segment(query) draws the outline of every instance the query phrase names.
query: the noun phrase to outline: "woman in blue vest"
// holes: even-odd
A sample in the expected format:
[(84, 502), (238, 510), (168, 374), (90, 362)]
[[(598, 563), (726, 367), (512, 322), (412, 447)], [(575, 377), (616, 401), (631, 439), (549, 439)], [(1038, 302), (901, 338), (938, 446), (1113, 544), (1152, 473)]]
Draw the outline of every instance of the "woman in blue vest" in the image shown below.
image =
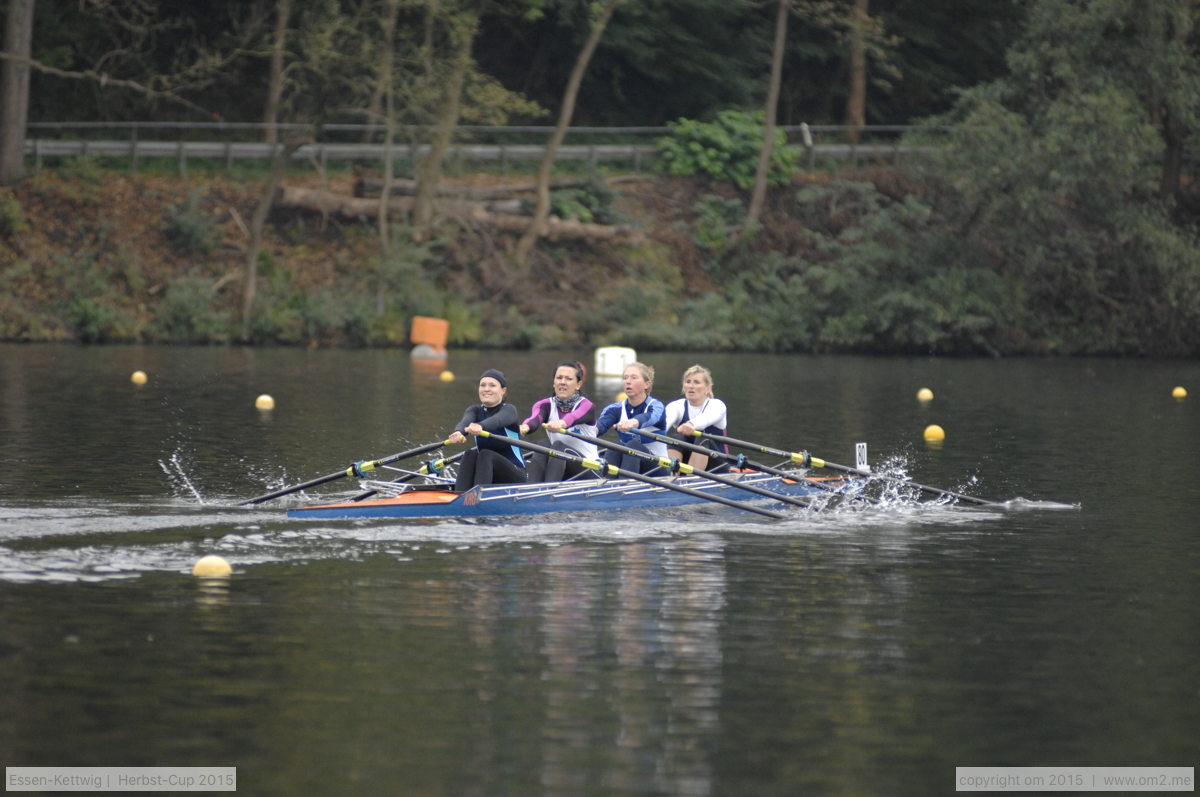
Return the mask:
[(463, 443), (469, 434), (488, 431), (491, 437), (475, 437), (476, 448), (466, 452), (459, 464), (455, 490), (461, 492), (477, 485), (521, 483), (526, 482), (525, 464), (519, 448), (507, 442), (506, 438), (519, 438), (519, 415), (516, 407), (506, 402), (507, 386), (504, 374), (496, 369), (489, 369), (481, 375), (478, 387), (480, 404), (469, 406), (448, 439), (452, 443)]
[[(685, 370), (682, 381), (683, 397), (670, 402), (666, 407), (666, 428), (676, 428), (671, 436), (681, 440), (723, 451), (727, 450), (722, 445), (706, 439), (697, 439), (694, 435), (696, 431), (724, 436), (727, 432), (726, 405), (719, 399), (715, 398), (711, 373), (706, 367), (694, 365)], [(669, 456), (700, 470), (708, 470), (709, 456), (698, 452), (684, 451), (669, 448)], [(719, 470), (728, 468), (715, 467)]]
[[(634, 362), (625, 367), (622, 377), (625, 400), (611, 404), (604, 409), (596, 425), (596, 437), (601, 436), (614, 426), (618, 431), (619, 441), (626, 447), (649, 453), (657, 457), (666, 457), (667, 447), (661, 442), (646, 442), (633, 429), (653, 429), (661, 433), (665, 431), (665, 409), (662, 402), (650, 395), (654, 378), (654, 368), (639, 362)], [(609, 464), (640, 473), (647, 473), (657, 468), (657, 464), (652, 461), (608, 448), (605, 452), (605, 459)]]

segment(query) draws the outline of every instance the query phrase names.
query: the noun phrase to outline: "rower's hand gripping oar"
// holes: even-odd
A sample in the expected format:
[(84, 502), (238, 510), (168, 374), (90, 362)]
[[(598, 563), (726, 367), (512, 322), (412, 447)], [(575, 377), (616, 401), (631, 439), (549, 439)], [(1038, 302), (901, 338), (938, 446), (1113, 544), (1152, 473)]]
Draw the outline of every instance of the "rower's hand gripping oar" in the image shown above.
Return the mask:
[(423, 454), (449, 444), (449, 441), (436, 441), (415, 448), (379, 459), (370, 461), (361, 461), (353, 464), (344, 470), (329, 474), (292, 487), (285, 488), (241, 502), (237, 505), (242, 506), (252, 505), (310, 488), (348, 476), (361, 476), (381, 466), (414, 456)]
[[(693, 435), (707, 437), (715, 441), (772, 455), (790, 459), (794, 463), (807, 467), (824, 468), (862, 476), (872, 475), (851, 467), (826, 461), (812, 456), (806, 452), (789, 452), (755, 443), (715, 434), (697, 432)], [(924, 492), (953, 498), (970, 504), (993, 507), (1001, 507), (999, 503), (922, 484), (906, 479), (878, 474), (873, 474), (877, 477), (881, 477), (907, 484)]]
[(483, 437), (497, 437), (507, 443), (534, 452), (576, 463), (585, 468), (604, 475), (625, 477), (692, 496), (776, 519), (784, 519), (784, 514), (719, 496), (707, 494), (703, 492), (631, 471), (598, 460), (572, 455), (554, 448), (547, 447), (516, 438), (511, 438), (482, 430), (474, 434)]
[(672, 473), (679, 473), (685, 475), (695, 475), (749, 492), (794, 505), (807, 508), (809, 503), (802, 499), (777, 493), (751, 484), (746, 484), (735, 479), (725, 477), (702, 470), (670, 458), (661, 457), (611, 441), (596, 437), (581, 434), (564, 429), (563, 433), (575, 438), (591, 443), (596, 444), (655, 463)]

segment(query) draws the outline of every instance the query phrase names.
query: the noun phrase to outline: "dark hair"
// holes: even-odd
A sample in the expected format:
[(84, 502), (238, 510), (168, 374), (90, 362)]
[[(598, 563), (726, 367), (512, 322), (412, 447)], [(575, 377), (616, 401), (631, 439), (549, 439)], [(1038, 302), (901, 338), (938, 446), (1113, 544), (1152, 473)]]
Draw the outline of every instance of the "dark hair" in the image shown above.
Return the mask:
[(581, 362), (573, 360), (564, 360), (557, 363), (555, 367), (556, 372), (558, 368), (565, 367), (574, 369), (578, 379), (582, 384), (586, 379), (586, 368)]

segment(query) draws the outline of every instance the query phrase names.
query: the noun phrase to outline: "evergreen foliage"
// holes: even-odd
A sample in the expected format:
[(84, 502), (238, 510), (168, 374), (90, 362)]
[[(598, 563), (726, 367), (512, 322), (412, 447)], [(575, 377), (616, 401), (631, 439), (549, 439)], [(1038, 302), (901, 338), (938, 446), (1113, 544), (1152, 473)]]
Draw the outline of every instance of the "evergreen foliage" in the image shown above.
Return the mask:
[[(655, 166), (665, 174), (688, 177), (704, 175), (718, 181), (729, 183), (743, 190), (748, 190), (753, 186), (756, 166), (763, 139), (763, 114), (726, 110), (718, 113), (716, 121), (711, 123), (682, 119), (670, 124), (671, 134), (658, 140), (658, 158)], [(797, 170), (800, 156), (798, 149), (787, 145), (785, 132), (776, 128), (767, 179), (770, 185), (786, 185)]]

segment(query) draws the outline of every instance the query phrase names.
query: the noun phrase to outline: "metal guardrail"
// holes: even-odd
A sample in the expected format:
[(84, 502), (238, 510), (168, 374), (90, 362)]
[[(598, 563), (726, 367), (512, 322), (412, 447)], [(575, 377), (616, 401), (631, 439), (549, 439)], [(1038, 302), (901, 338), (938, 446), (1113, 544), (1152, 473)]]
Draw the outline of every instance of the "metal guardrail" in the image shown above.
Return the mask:
[[(168, 131), (172, 134), (201, 131), (234, 136), (260, 136), (265, 126), (260, 124), (204, 123), (189, 125), (174, 123), (35, 123), (29, 125), (30, 132), (88, 132), (100, 130), (129, 130), (129, 139), (26, 137), (25, 153), (34, 158), (40, 168), (42, 157), (96, 156), (130, 158), (135, 167), (139, 159), (162, 158), (178, 159), (181, 172), (186, 172), (187, 162), (194, 159), (219, 160), (229, 167), (239, 160), (261, 160), (271, 158), (279, 144), (242, 140), (210, 141), (178, 140), (145, 140), (140, 137), (148, 130)], [(813, 139), (828, 134), (841, 137), (850, 129), (843, 126), (796, 126), (783, 128), (805, 152), (810, 165), (816, 157), (844, 161), (896, 159), (909, 150), (899, 144), (899, 135), (909, 128), (900, 126), (870, 126), (859, 129), (862, 133), (894, 137), (885, 143), (816, 143)], [(658, 148), (654, 143), (563, 144), (557, 151), (557, 161), (585, 162), (593, 167), (600, 163), (630, 163), (636, 171), (657, 158)], [(510, 163), (542, 160), (546, 148), (544, 144), (457, 143), (448, 148), (447, 157), (449, 163), (492, 162), (504, 168)], [(333, 161), (383, 161), (387, 153), (385, 144), (328, 141), (302, 145), (293, 156), (293, 160), (313, 162), (323, 169)], [(569, 135), (576, 138), (593, 136), (640, 139), (669, 133), (668, 127), (577, 128), (570, 128)], [(466, 135), (485, 137), (548, 135), (551, 127), (499, 127), (463, 126), (458, 129)], [(365, 125), (327, 125), (319, 131), (321, 137), (378, 133), (382, 128)], [(390, 155), (397, 161), (411, 160), (428, 151), (428, 147), (395, 142)]]
[[(26, 139), (25, 153), (39, 162), (44, 157), (96, 156), (127, 157), (135, 161), (150, 158), (173, 158), (182, 164), (195, 159), (221, 159), (230, 168), (236, 160), (271, 158), (278, 145), (251, 142), (149, 141)], [(556, 161), (583, 161), (593, 166), (601, 162), (631, 162), (636, 171), (656, 158), (659, 149), (653, 145), (566, 145), (558, 147)], [(446, 154), (450, 160), (492, 162), (503, 164), (519, 161), (541, 162), (546, 148), (540, 145), (453, 145)], [(304, 145), (294, 153), (293, 160), (316, 162), (323, 168), (331, 161), (382, 161), (387, 153), (383, 144), (345, 144), (331, 143)], [(815, 144), (805, 150), (811, 155), (839, 160), (890, 159), (907, 152), (909, 148), (891, 144)], [(404, 160), (422, 155), (429, 148), (395, 144), (392, 149), (393, 159)]]

